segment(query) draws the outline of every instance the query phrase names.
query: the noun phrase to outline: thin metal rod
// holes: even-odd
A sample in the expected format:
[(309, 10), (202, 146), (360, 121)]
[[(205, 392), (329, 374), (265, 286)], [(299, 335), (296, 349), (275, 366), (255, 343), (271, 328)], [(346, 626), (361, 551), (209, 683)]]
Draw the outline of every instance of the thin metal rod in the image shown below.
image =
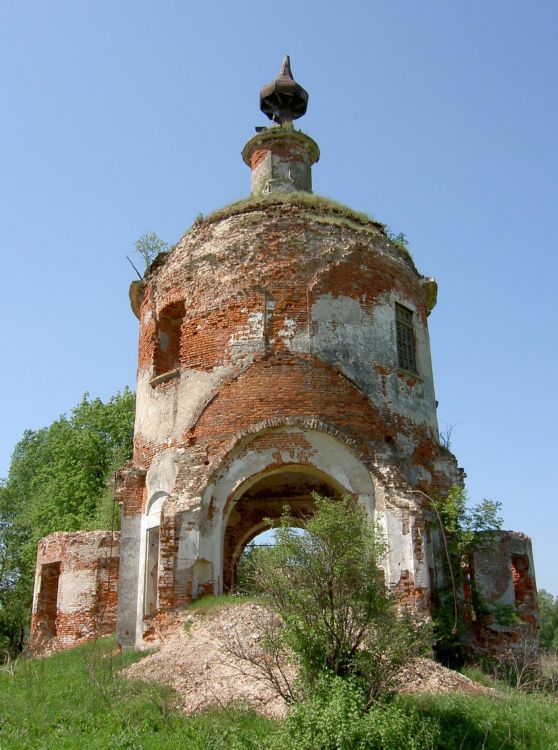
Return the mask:
[(452, 586), (454, 609), (454, 625), (451, 633), (456, 636), (458, 633), (458, 613), (457, 594), (455, 578), (447, 541), (444, 525), (441, 517), (435, 502), (429, 495), (421, 490), (414, 489), (410, 491), (419, 494), (423, 496), (429, 500), (436, 514), (439, 524), (441, 532), (450, 574)]

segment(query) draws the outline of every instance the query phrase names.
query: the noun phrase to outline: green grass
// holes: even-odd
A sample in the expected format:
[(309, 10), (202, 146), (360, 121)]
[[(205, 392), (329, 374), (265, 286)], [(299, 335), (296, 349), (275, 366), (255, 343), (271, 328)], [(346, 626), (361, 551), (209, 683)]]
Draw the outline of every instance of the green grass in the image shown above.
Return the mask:
[[(240, 708), (208, 711), (192, 717), (183, 716), (176, 708), (176, 695), (172, 690), (158, 685), (129, 681), (119, 676), (119, 670), (142, 658), (143, 653), (131, 651), (117, 652), (114, 639), (110, 638), (44, 659), (23, 659), (12, 668), (0, 667), (0, 750), (64, 750), (72, 748), (94, 750), (164, 750), (184, 747), (193, 750), (264, 750), (270, 746), (279, 724)], [(549, 696), (527, 695), (500, 685), (499, 697), (455, 695), (425, 696), (398, 698), (396, 702), (404, 709), (418, 706), (421, 714), (437, 721), (441, 729), (440, 739), (434, 750), (558, 750), (558, 702)], [(255, 599), (225, 596), (204, 598), (190, 610), (211, 613), (222, 607)], [(292, 736), (289, 747), (298, 748), (297, 738)]]
[(457, 694), (433, 696), (429, 695), (414, 698), (423, 715), (435, 718), (439, 723), (441, 730), (441, 740), (437, 750), (534, 750), (558, 750), (558, 702), (550, 697), (529, 695), (511, 690), (497, 698)]
[(338, 202), (326, 197), (303, 191), (298, 191), (289, 193), (273, 193), (263, 196), (252, 196), (235, 202), (213, 212), (197, 224), (212, 223), (230, 216), (268, 208), (279, 205), (293, 205), (304, 208), (313, 209), (323, 214), (337, 215), (349, 219), (357, 225), (368, 226), (373, 225), (384, 234), (385, 232), (384, 225), (362, 212), (356, 211)]
[(174, 691), (161, 686), (129, 681), (119, 676), (118, 671), (141, 658), (145, 654), (129, 651), (121, 653), (115, 652), (115, 640), (111, 638), (47, 658), (38, 660), (21, 660), (13, 670), (0, 668), (0, 750), (63, 750), (74, 748), (93, 750), (164, 750), (168, 748), (186, 747), (190, 750), (222, 750), (265, 747), (265, 740), (275, 729), (276, 724), (250, 712), (234, 709), (224, 712), (210, 711), (187, 718), (177, 710)]
[(356, 211), (347, 206), (325, 196), (303, 191), (296, 191), (289, 193), (274, 192), (268, 195), (261, 195), (251, 196), (228, 205), (194, 221), (194, 226), (201, 226), (225, 219), (231, 216), (252, 213), (283, 205), (291, 205), (307, 210), (305, 217), (319, 222), (374, 234), (379, 234), (390, 240), (394, 244), (412, 260), (411, 254), (406, 243), (392, 236), (385, 225), (363, 212)]
[(192, 601), (186, 610), (190, 613), (195, 612), (199, 612), (203, 614), (213, 614), (223, 608), (227, 607), (236, 606), (249, 603), (263, 604), (263, 598), (261, 597), (235, 594), (222, 594), (218, 595), (208, 595)]
[[(322, 223), (381, 236), (393, 243), (412, 260), (412, 256), (406, 244), (391, 235), (384, 224), (363, 212), (356, 211), (345, 205), (327, 197), (304, 191), (295, 191), (290, 193), (275, 192), (268, 195), (251, 196), (231, 203), (207, 215), (199, 214), (186, 232), (209, 225), (233, 216), (246, 215), (244, 221), (250, 224), (258, 224), (262, 219), (256, 212), (283, 205), (291, 205), (305, 210), (304, 218)], [(176, 245), (159, 254), (144, 272), (144, 279), (167, 259)]]

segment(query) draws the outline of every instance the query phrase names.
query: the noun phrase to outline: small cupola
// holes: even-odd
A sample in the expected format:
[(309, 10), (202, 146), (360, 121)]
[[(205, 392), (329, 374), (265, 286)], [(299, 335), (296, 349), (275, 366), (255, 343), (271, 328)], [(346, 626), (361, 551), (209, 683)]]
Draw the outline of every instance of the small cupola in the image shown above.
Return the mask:
[(267, 128), (256, 128), (257, 134), (247, 142), (242, 152), (243, 161), (252, 169), (252, 195), (264, 195), (274, 192), (292, 192), (299, 191), (312, 192), (311, 166), (318, 161), (320, 155), (318, 146), (312, 138), (293, 128), (293, 120), (297, 119), (305, 114), (309, 96), (305, 89), (293, 79), (289, 56), (285, 56), (278, 77), (273, 81), (262, 88), (260, 94), (260, 108), (274, 124)]

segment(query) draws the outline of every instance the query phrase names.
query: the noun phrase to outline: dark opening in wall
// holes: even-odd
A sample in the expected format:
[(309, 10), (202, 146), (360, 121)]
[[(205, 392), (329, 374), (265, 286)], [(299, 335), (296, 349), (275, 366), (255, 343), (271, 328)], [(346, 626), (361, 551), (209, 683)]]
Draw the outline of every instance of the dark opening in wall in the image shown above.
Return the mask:
[(158, 584), (159, 562), (160, 536), (159, 526), (147, 529), (146, 552), (145, 575), (144, 604), (144, 615), (154, 615), (157, 611), (157, 598)]
[(174, 370), (180, 367), (180, 355), (181, 333), (185, 307), (183, 301), (170, 304), (159, 313), (157, 324), (156, 343), (154, 363), (155, 377)]
[(42, 623), (47, 635), (51, 637), (55, 637), (57, 633), (57, 601), (61, 562), (42, 564), (41, 573), (41, 584), (38, 597), (37, 610), (37, 620)]
[(529, 575), (529, 559), (527, 555), (511, 555), (512, 577), (516, 608), (520, 608), (524, 605), (532, 606), (533, 602), (531, 601), (534, 590), (534, 585)]
[(463, 587), (464, 618), (467, 623), (476, 620), (474, 588), (475, 584), (473, 555), (466, 554), (461, 557), (461, 564)]

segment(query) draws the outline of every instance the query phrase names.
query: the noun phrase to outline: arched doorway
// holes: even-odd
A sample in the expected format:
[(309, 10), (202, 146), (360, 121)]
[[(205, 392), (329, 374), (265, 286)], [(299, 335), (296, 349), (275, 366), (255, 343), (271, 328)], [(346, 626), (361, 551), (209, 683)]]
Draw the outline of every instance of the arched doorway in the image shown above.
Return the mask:
[(223, 537), (223, 590), (227, 592), (234, 591), (236, 586), (236, 567), (243, 550), (261, 532), (278, 524), (284, 508), (288, 507), (292, 526), (303, 526), (306, 519), (314, 513), (315, 505), (313, 493), (329, 497), (339, 497), (348, 490), (324, 472), (311, 466), (290, 464), (264, 473), (247, 481), (236, 492), (228, 514)]

